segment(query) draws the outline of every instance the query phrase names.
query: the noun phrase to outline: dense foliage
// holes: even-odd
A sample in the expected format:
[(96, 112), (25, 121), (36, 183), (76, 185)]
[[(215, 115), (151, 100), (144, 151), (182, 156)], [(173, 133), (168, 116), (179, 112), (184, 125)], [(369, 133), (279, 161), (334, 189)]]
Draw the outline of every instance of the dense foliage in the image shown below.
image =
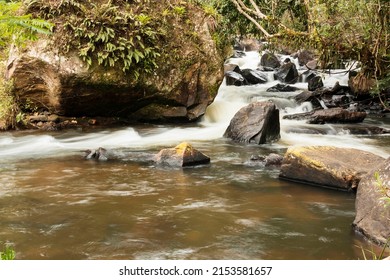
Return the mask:
[(390, 2), (386, 0), (341, 0), (337, 1), (329, 0), (319, 0), (313, 1), (301, 0), (221, 0), (215, 5), (224, 18), (225, 30), (233, 35), (241, 34), (246, 35), (251, 34), (269, 41), (276, 45), (282, 45), (297, 48), (307, 48), (316, 50), (324, 66), (329, 67), (335, 66), (338, 60), (356, 60), (362, 63), (361, 73), (355, 78), (356, 87), (365, 92), (372, 89), (373, 81), (378, 81), (377, 92), (389, 87), (390, 58), (389, 54), (390, 44), (389, 38), (390, 32), (389, 18), (390, 12)]
[(33, 40), (37, 38), (38, 34), (50, 34), (53, 28), (53, 24), (47, 21), (38, 18), (34, 18), (31, 14), (21, 13), (22, 1), (8, 1), (0, 0), (0, 130), (15, 126), (15, 117), (18, 110), (16, 105), (14, 96), (11, 95), (12, 81), (5, 81), (4, 76), (5, 62), (7, 54), (7, 51), (11, 43), (20, 45), (30, 40)]
[(111, 67), (118, 66), (125, 72), (132, 72), (137, 79), (141, 71), (149, 73), (156, 67), (156, 59), (160, 54), (156, 44), (159, 39), (158, 28), (152, 16), (149, 15), (147, 1), (134, 1), (140, 4), (134, 11), (135, 6), (128, 3), (133, 1), (91, 1), (69, 0), (56, 1), (34, 0), (25, 1), (28, 11), (56, 24), (56, 35), (55, 42), (63, 47), (63, 51), (78, 50), (79, 57), (90, 66), (95, 62), (100, 65)]
[(21, 1), (8, 1), (0, 0), (0, 48), (3, 49), (11, 42), (22, 43), (28, 40), (36, 39), (37, 33), (44, 34), (50, 34), (53, 27), (54, 26), (50, 23), (41, 19), (33, 18), (31, 14), (26, 14), (18, 15), (21, 5)]

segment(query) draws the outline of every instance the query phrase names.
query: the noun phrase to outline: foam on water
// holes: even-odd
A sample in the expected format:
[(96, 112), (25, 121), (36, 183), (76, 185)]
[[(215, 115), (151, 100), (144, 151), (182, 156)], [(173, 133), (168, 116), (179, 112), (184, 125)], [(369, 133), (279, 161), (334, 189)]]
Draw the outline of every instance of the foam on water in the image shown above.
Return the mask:
[[(149, 134), (143, 136), (135, 129), (130, 127), (118, 130), (111, 130), (89, 133), (60, 134), (34, 135), (19, 135), (11, 133), (0, 134), (0, 161), (25, 158), (68, 155), (83, 150), (103, 147), (108, 149), (141, 147), (146, 148), (164, 145), (170, 146), (175, 145), (182, 141), (207, 141), (221, 138), (234, 115), (239, 109), (251, 102), (269, 100), (274, 102), (280, 110), (280, 115), (312, 111), (312, 106), (308, 102), (298, 105), (293, 101), (293, 97), (302, 91), (291, 92), (273, 93), (265, 91), (270, 87), (275, 85), (279, 82), (273, 80), (273, 72), (265, 72), (270, 79), (268, 83), (259, 85), (238, 87), (234, 86), (227, 86), (224, 80), (220, 86), (218, 94), (214, 101), (208, 108), (202, 121), (198, 126), (186, 127), (166, 127), (152, 128)], [(386, 156), (390, 151), (387, 147), (376, 147), (375, 143), (369, 139), (355, 137), (347, 133), (334, 135), (321, 135), (290, 133), (288, 129), (293, 126), (302, 125), (301, 121), (281, 120), (281, 141), (277, 144), (287, 147), (297, 145), (333, 145), (343, 147), (352, 147), (371, 151)], [(232, 58), (227, 62), (239, 65), (243, 69), (247, 68), (256, 69), (260, 60), (258, 52), (247, 52), (243, 58)], [(335, 70), (329, 73), (319, 73), (323, 78), (326, 87), (333, 87), (337, 81), (342, 85), (347, 85), (348, 77), (343, 71)], [(303, 90), (308, 87), (306, 83), (298, 83), (293, 86)], [(292, 59), (296, 64), (296, 60)]]

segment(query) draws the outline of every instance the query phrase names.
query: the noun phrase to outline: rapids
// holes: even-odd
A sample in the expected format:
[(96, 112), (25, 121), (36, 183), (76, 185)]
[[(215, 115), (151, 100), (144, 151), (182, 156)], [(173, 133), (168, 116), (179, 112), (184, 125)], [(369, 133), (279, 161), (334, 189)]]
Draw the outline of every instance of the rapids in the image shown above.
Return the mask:
[[(267, 93), (266, 89), (277, 84), (270, 73), (268, 84), (240, 87), (221, 85), (214, 103), (210, 106), (201, 122), (187, 125), (140, 125), (123, 128), (107, 128), (103, 130), (72, 130), (52, 132), (15, 131), (0, 133), (0, 241), (10, 243), (16, 251), (18, 259), (353, 259), (362, 258), (362, 248), (378, 249), (351, 230), (354, 214), (354, 195), (330, 191), (278, 180), (278, 171), (253, 164), (249, 160), (252, 155), (274, 153), (283, 154), (288, 147), (300, 145), (329, 145), (367, 150), (385, 157), (390, 155), (390, 137), (385, 135), (352, 135), (346, 125), (307, 125), (303, 121), (281, 120), (281, 140), (276, 143), (258, 146), (233, 143), (222, 136), (232, 117), (243, 106), (256, 100), (273, 100), (283, 114), (311, 111), (311, 103), (297, 105), (291, 98), (300, 92)], [(155, 166), (150, 158), (162, 148), (175, 146), (183, 141), (189, 142), (198, 149), (211, 157), (211, 165), (184, 169), (168, 169)], [(119, 159), (114, 161), (100, 162), (83, 160), (83, 150), (103, 147), (115, 153)], [(258, 53), (252, 52), (242, 59), (230, 59), (242, 68), (255, 68), (259, 60)], [(326, 86), (333, 86), (336, 81), (343, 85), (347, 84), (347, 77), (339, 72), (323, 74)], [(390, 120), (369, 118), (362, 125), (375, 125), (390, 129)], [(307, 83), (299, 83), (293, 86), (303, 89), (307, 87)]]

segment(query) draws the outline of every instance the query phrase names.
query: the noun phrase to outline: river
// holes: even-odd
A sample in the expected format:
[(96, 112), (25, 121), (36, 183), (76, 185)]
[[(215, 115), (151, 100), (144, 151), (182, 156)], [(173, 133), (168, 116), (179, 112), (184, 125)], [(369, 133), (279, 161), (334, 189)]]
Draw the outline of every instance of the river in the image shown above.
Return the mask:
[[(230, 120), (238, 109), (252, 101), (261, 100), (273, 100), (284, 114), (310, 110), (310, 104), (297, 105), (289, 98), (298, 93), (266, 93), (266, 89), (278, 82), (271, 80), (268, 84), (240, 87), (221, 85), (218, 95), (201, 122), (187, 125), (138, 125), (130, 127), (98, 129), (80, 129), (52, 132), (19, 131), (0, 133), (0, 241), (10, 244), (15, 250), (17, 259), (268, 259), (362, 259), (364, 249), (379, 252), (378, 248), (353, 231), (351, 226), (355, 213), (355, 195), (278, 180), (278, 169), (253, 164), (250, 160), (251, 155), (283, 154), (288, 147), (300, 145), (329, 145), (362, 149), (387, 157), (390, 155), (390, 136), (350, 135), (348, 127), (341, 125), (308, 125), (301, 121), (281, 120), (281, 141), (266, 145), (238, 144), (222, 137)], [(151, 159), (160, 149), (174, 146), (185, 140), (211, 158), (211, 165), (186, 168), (167, 168), (156, 166)], [(104, 147), (115, 155), (115, 160), (101, 161), (85, 160), (83, 150)], [(242, 67), (252, 67), (258, 58), (256, 53), (248, 53), (246, 58), (235, 60)], [(362, 125), (375, 125), (390, 129), (389, 119), (368, 118)], [(332, 86), (336, 80), (343, 84), (347, 78), (341, 74), (324, 75), (326, 85)], [(307, 84), (301, 83), (294, 86), (305, 88)]]

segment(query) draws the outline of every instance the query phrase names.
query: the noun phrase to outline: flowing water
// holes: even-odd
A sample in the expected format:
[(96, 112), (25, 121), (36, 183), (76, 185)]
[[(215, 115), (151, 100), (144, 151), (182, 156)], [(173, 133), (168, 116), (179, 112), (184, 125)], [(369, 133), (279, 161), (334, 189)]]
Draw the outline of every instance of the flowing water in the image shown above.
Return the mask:
[[(238, 87), (221, 85), (217, 98), (208, 109), (203, 121), (197, 124), (174, 126), (147, 125), (99, 130), (72, 130), (57, 132), (9, 132), (0, 134), (0, 241), (10, 243), (15, 250), (17, 259), (360, 259), (363, 248), (379, 252), (377, 248), (352, 230), (351, 225), (354, 218), (354, 194), (328, 190), (279, 180), (277, 169), (257, 165), (249, 160), (252, 155), (266, 155), (272, 152), (283, 154), (288, 147), (299, 145), (330, 145), (363, 149), (386, 157), (390, 155), (390, 136), (350, 135), (348, 127), (340, 125), (308, 125), (301, 121), (281, 120), (281, 140), (277, 143), (259, 146), (233, 143), (222, 136), (230, 120), (238, 109), (252, 101), (261, 100), (274, 100), (283, 114), (311, 110), (311, 104), (296, 105), (290, 98), (298, 93), (265, 93), (266, 89), (278, 82), (271, 81), (265, 85)], [(183, 141), (188, 141), (196, 148), (211, 157), (211, 165), (189, 168), (165, 168), (154, 165), (152, 158), (160, 149), (174, 146)], [(101, 162), (84, 159), (82, 150), (99, 147), (109, 149), (116, 159)], [(235, 59), (242, 68), (253, 67), (258, 61), (257, 53), (249, 53), (245, 59)], [(390, 122), (385, 119), (368, 119), (364, 124), (390, 128)], [(345, 83), (347, 78), (340, 74), (326, 76), (326, 84), (332, 86), (336, 80)], [(296, 86), (304, 88), (308, 85), (303, 83)]]

